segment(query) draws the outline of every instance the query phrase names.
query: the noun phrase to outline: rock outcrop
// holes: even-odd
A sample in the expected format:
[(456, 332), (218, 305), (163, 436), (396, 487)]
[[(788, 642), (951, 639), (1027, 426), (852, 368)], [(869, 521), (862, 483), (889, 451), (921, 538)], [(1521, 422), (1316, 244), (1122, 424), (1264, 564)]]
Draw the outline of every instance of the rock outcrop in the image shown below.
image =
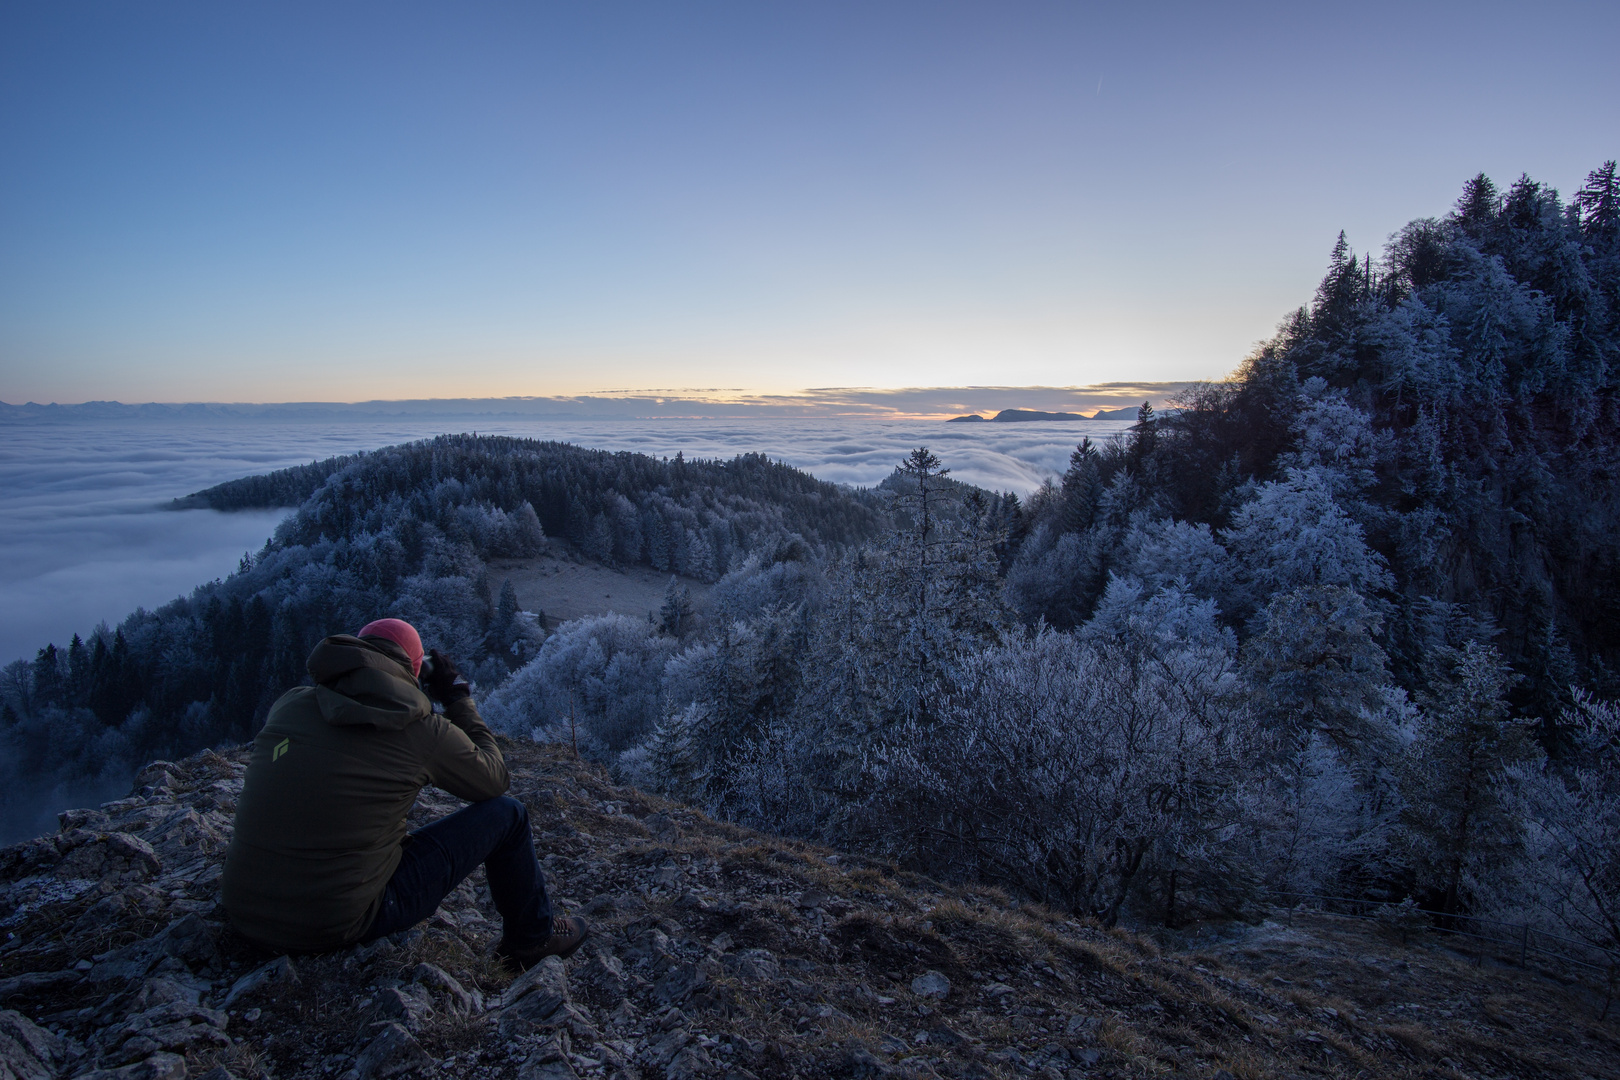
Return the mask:
[[(63, 814), (60, 832), (0, 850), (0, 1080), (217, 1080), (295, 1077), (378, 1080), (400, 1077), (542, 1080), (724, 1080), (1029, 1076), (1049, 1080), (1145, 1075), (1217, 1078), (1316, 1075), (1611, 1075), (1620, 1045), (1600, 1023), (1554, 1041), (1543, 1030), (1573, 1015), (1567, 1007), (1506, 1034), (1448, 1011), (1445, 1023), (1419, 1030), (1415, 1012), (1386, 1023), (1369, 1007), (1246, 966), (1241, 949), (1167, 957), (1152, 942), (978, 889), (951, 889), (883, 863), (752, 833), (612, 783), (555, 748), (506, 743), (516, 794), (528, 804), (557, 906), (590, 919), (593, 935), (567, 965), (553, 958), (514, 979), (489, 958), (500, 927), (479, 873), (465, 882), (423, 926), (375, 943), (311, 957), (266, 955), (230, 930), (217, 903), (218, 878), (245, 766), (242, 750), (150, 764), (127, 799)], [(1409, 980), (1391, 962), (1388, 996), (1418, 993), (1420, 981), (1467, 988), (1466, 965), (1433, 979), (1413, 961)], [(417, 825), (456, 809), (457, 801), (429, 789), (412, 812)]]

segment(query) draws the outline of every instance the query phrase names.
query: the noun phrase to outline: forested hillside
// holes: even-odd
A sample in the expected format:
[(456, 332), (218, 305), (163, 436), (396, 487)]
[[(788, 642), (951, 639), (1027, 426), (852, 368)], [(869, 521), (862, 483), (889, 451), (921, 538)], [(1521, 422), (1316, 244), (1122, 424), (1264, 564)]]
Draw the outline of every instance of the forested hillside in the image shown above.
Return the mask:
[[(953, 483), (947, 462), (919, 448), (877, 492), (846, 492), (752, 455), (729, 462), (664, 461), (509, 440), (450, 437), (222, 486), (195, 498), (221, 508), (305, 498), (268, 547), (228, 580), (6, 671), (4, 729), (21, 775), (74, 776), (249, 735), (319, 637), (385, 613), (408, 618), (473, 669), (492, 721), (514, 735), (572, 739), (619, 776), (751, 826), (887, 856), (938, 877), (991, 883), (1113, 924), (1239, 918), (1301, 892), (1406, 900), (1435, 914), (1492, 913), (1620, 951), (1620, 518), (1615, 479), (1620, 463), (1620, 180), (1609, 162), (1570, 200), (1525, 177), (1503, 192), (1481, 175), (1446, 216), (1412, 222), (1375, 258), (1337, 244), (1318, 292), (1226, 382), (1197, 387), (1161, 417), (1145, 406), (1128, 436), (1075, 448), (1069, 469), (1025, 502)], [(548, 535), (603, 563), (641, 563), (714, 582), (701, 606), (673, 588), (656, 623), (612, 614), (567, 622), (543, 640), (482, 573), (485, 558), (534, 552)]]
[[(1605, 165), (1567, 208), (1554, 191), (1523, 177), (1502, 196), (1484, 175), (1471, 181), (1451, 216), (1414, 221), (1393, 238), (1380, 261), (1355, 256), (1341, 237), (1313, 303), (1296, 311), (1231, 381), (1192, 393), (1173, 423), (1147, 423), (1128, 444), (1077, 453), (1063, 483), (1033, 508), (1032, 535), (1012, 576), (1012, 597), (1022, 612), (1067, 628), (1090, 618), (1116, 572), (1152, 585), (1180, 573), (1236, 626), (1254, 623), (1270, 585), (1352, 587), (1393, 602), (1380, 615), (1396, 680), (1414, 690), (1432, 685), (1424, 658), (1460, 636), (1492, 640), (1520, 675), (1512, 700), (1527, 711), (1553, 715), (1574, 681), (1613, 692), (1620, 653), (1620, 561), (1616, 365), (1620, 357), (1620, 213), (1613, 165)], [(1232, 578), (1220, 568), (1228, 549), (1283, 540), (1290, 530), (1265, 525), (1330, 500), (1376, 558), (1378, 569), (1344, 570), (1332, 581), (1311, 565), (1270, 582)], [(1331, 546), (1343, 538), (1322, 535), (1319, 564), (1349, 566), (1362, 557)]]
[(304, 680), (307, 653), (325, 634), (357, 627), (384, 612), (409, 619), (485, 686), (496, 684), (537, 650), (541, 633), (518, 613), (515, 596), (487, 573), (486, 559), (535, 555), (550, 534), (570, 540), (578, 553), (610, 563), (631, 562), (710, 581), (752, 557), (768, 563), (784, 551), (812, 552), (873, 537), (880, 521), (874, 502), (753, 454), (726, 461), (668, 460), (511, 438), (448, 436), (227, 483), (182, 501), (230, 509), (301, 502), (262, 551), (244, 559), (237, 572), (164, 606), (40, 651), (34, 661), (13, 663), (0, 674), (0, 736), (5, 745), (4, 819), (10, 831), (32, 823), (32, 811), (56, 790), (104, 781), (120, 787), (143, 761), (250, 738), (281, 691)]
[(1615, 709), (1620, 546), (1615, 378), (1620, 352), (1620, 186), (1607, 163), (1570, 203), (1528, 178), (1502, 192), (1478, 176), (1448, 216), (1411, 223), (1376, 260), (1337, 244), (1320, 289), (1228, 382), (1198, 387), (1165, 418), (1145, 407), (1128, 438), (1077, 446), (1068, 471), (1020, 507), (948, 485), (940, 461), (920, 450), (905, 463), (887, 538), (831, 557), (739, 568), (715, 585), (709, 610), (662, 630), (611, 617), (566, 625), (490, 699), (489, 714), (510, 730), (555, 737), (566, 708), (585, 720), (585, 745), (630, 779), (755, 826), (888, 854), (939, 876), (986, 881), (1099, 917), (1165, 923), (1238, 916), (1301, 891), (1406, 900), (1438, 913), (1494, 912), (1613, 949), (1620, 947), (1620, 713)]

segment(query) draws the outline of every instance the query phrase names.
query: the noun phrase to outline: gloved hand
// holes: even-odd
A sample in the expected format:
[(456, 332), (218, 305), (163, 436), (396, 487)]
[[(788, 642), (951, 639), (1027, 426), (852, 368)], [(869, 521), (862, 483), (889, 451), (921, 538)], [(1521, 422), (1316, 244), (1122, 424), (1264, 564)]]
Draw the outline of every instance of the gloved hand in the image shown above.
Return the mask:
[(435, 649), (429, 652), (429, 662), (423, 664), (421, 681), (422, 690), (432, 699), (445, 705), (471, 696), (470, 685), (450, 658)]

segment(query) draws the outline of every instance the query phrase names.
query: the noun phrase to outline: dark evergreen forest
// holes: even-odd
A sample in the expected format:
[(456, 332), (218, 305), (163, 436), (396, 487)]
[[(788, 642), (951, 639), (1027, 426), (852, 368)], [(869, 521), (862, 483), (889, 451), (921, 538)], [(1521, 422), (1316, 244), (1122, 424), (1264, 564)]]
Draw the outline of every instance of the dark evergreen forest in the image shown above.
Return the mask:
[[(1145, 405), (1127, 436), (1076, 446), (1068, 470), (1024, 501), (953, 483), (947, 463), (918, 448), (877, 491), (844, 491), (753, 455), (726, 462), (669, 461), (502, 439), (449, 437), (225, 484), (190, 500), (219, 508), (298, 505), (275, 539), (230, 578), (5, 670), (3, 731), (18, 778), (119, 775), (144, 758), (247, 737), (320, 636), (386, 612), (410, 619), (472, 667), (492, 722), (513, 734), (555, 739), (573, 721), (583, 749), (629, 779), (757, 827), (885, 853), (932, 875), (985, 881), (1111, 922), (1238, 918), (1302, 892), (1400, 901), (1440, 918), (1469, 911), (1524, 920), (1600, 948), (1620, 949), (1620, 437), (1620, 180), (1608, 162), (1569, 200), (1525, 176), (1503, 191), (1479, 175), (1445, 216), (1412, 221), (1377, 256), (1334, 245), (1321, 286), (1227, 381), (1197, 386), (1161, 416)], [(548, 537), (605, 564), (640, 563), (714, 583), (702, 605), (673, 586), (656, 623), (613, 615), (569, 621), (545, 637), (490, 585), (484, 559), (535, 552)]]
[[(1385, 602), (1383, 640), (1398, 683), (1416, 691), (1431, 686), (1424, 661), (1434, 643), (1461, 632), (1493, 640), (1520, 677), (1511, 696), (1525, 712), (1554, 717), (1574, 682), (1613, 694), (1620, 656), (1620, 561), (1616, 365), (1620, 358), (1620, 217), (1613, 166), (1606, 164), (1568, 207), (1552, 190), (1523, 177), (1502, 195), (1483, 174), (1470, 182), (1451, 216), (1414, 221), (1392, 240), (1381, 261), (1356, 257), (1341, 236), (1313, 303), (1296, 311), (1230, 382), (1200, 387), (1171, 422), (1145, 420), (1128, 443), (1077, 451), (1067, 475), (1031, 507), (1031, 538), (1021, 552), (1010, 590), (1021, 612), (1067, 629), (1091, 618), (1112, 574), (1128, 570), (1152, 522), (1176, 521), (1222, 533), (1267, 482), (1308, 489), (1311, 476), (1360, 529), (1393, 578), (1375, 592)], [(1210, 582), (1233, 626), (1252, 623), (1261, 595)]]

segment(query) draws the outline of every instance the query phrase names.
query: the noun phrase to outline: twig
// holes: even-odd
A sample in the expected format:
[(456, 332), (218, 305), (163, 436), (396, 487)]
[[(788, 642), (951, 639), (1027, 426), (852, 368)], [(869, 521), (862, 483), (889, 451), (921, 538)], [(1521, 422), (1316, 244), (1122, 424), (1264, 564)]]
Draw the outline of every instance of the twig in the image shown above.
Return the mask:
[(571, 745), (574, 757), (578, 760), (579, 754), (577, 744), (577, 734), (573, 692), (571, 689), (569, 693), (570, 711), (570, 729)]

